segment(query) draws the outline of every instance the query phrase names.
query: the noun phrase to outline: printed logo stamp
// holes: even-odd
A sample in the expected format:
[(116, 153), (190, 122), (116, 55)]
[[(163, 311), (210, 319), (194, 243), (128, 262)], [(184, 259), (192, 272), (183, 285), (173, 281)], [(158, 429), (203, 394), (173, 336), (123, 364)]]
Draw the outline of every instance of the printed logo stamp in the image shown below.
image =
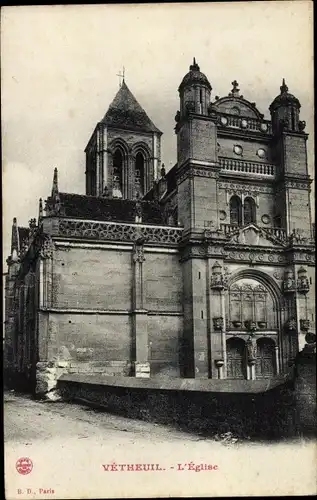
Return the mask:
[(32, 460), (27, 457), (21, 457), (23, 458), (19, 458), (16, 463), (16, 469), (19, 474), (25, 475), (29, 474), (32, 470), (33, 468), (33, 464)]

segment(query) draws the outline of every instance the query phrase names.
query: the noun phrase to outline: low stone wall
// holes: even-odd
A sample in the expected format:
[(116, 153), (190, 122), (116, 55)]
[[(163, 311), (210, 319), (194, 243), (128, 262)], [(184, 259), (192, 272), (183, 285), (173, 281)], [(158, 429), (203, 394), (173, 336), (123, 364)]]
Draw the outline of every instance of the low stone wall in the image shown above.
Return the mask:
[[(171, 425), (186, 430), (212, 436), (230, 432), (241, 439), (270, 439), (293, 436), (295, 433), (293, 403), (293, 392), (289, 382), (281, 383), (265, 394), (259, 391), (260, 387), (259, 380), (253, 387), (248, 393), (236, 392), (240, 381), (213, 381), (223, 383), (223, 389), (227, 388), (227, 392), (214, 392), (208, 391), (208, 385), (215, 390), (216, 385), (209, 380), (201, 381), (196, 379), (160, 380), (140, 380), (128, 378), (115, 381), (108, 377), (87, 376), (63, 375), (58, 382), (59, 392), (64, 400), (84, 402), (122, 416)], [(188, 388), (175, 390), (177, 383), (180, 387), (185, 384)], [(248, 389), (252, 388), (251, 382)]]
[(316, 422), (316, 353), (303, 351), (296, 357), (295, 364), (288, 374), (269, 381), (265, 380), (245, 381), (247, 380), (179, 379), (139, 379), (131, 377), (108, 377), (100, 375), (64, 374), (58, 379), (58, 390), (64, 400), (85, 402), (123, 416), (171, 425), (210, 436), (230, 432), (239, 438), (266, 439), (277, 439), (301, 436), (315, 436), (317, 427)]
[(296, 414), (295, 412), (296, 425), (298, 432), (302, 432), (308, 435), (315, 435), (317, 427), (317, 414), (316, 391), (316, 353), (309, 349), (309, 345), (297, 355), (295, 372), (294, 393)]

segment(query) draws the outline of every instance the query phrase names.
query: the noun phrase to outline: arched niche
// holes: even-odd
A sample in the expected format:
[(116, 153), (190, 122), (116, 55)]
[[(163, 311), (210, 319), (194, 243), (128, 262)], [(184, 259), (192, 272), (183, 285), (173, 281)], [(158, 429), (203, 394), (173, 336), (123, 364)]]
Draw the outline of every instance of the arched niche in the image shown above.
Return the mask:
[(277, 332), (279, 323), (278, 318), (278, 309), (276, 299), (267, 285), (259, 282), (256, 278), (242, 277), (233, 282), (229, 283), (227, 295), (227, 330), (242, 331), (247, 332), (251, 323), (253, 324), (257, 331), (266, 331)]

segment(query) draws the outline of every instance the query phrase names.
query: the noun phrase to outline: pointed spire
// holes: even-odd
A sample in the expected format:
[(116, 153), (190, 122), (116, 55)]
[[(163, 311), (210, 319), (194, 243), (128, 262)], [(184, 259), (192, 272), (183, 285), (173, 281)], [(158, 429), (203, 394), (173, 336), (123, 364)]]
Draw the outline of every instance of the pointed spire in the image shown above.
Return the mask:
[(54, 170), (53, 182), (52, 189), (52, 196), (53, 196), (59, 193), (58, 189), (58, 171), (56, 167)]
[(17, 220), (14, 216), (13, 221), (12, 227), (11, 246), (11, 260), (15, 262), (18, 260), (19, 250), (20, 245), (19, 244), (19, 238)]
[(129, 89), (124, 80), (121, 86), (109, 107), (102, 121), (105, 125), (121, 129), (126, 129), (145, 132), (155, 132), (161, 134), (163, 133), (155, 126)]
[(288, 92), (288, 88), (285, 82), (285, 80), (283, 77), (282, 83), (281, 87), (280, 85), (281, 95), (282, 93), (286, 93)]
[(39, 200), (39, 211), (38, 220), (41, 221), (39, 220), (43, 218), (43, 202), (41, 197)]

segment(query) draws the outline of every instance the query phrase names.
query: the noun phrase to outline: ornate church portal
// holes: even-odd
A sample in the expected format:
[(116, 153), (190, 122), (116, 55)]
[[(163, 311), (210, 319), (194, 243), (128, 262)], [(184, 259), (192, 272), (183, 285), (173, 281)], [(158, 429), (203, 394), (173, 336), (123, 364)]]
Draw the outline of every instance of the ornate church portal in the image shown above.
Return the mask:
[(226, 292), (226, 354), (227, 362), (226, 377), (233, 379), (241, 379), (270, 378), (278, 373), (279, 361), (279, 355), (280, 333), (278, 328), (281, 305), (271, 292), (269, 288), (255, 279), (243, 278), (232, 283)]

